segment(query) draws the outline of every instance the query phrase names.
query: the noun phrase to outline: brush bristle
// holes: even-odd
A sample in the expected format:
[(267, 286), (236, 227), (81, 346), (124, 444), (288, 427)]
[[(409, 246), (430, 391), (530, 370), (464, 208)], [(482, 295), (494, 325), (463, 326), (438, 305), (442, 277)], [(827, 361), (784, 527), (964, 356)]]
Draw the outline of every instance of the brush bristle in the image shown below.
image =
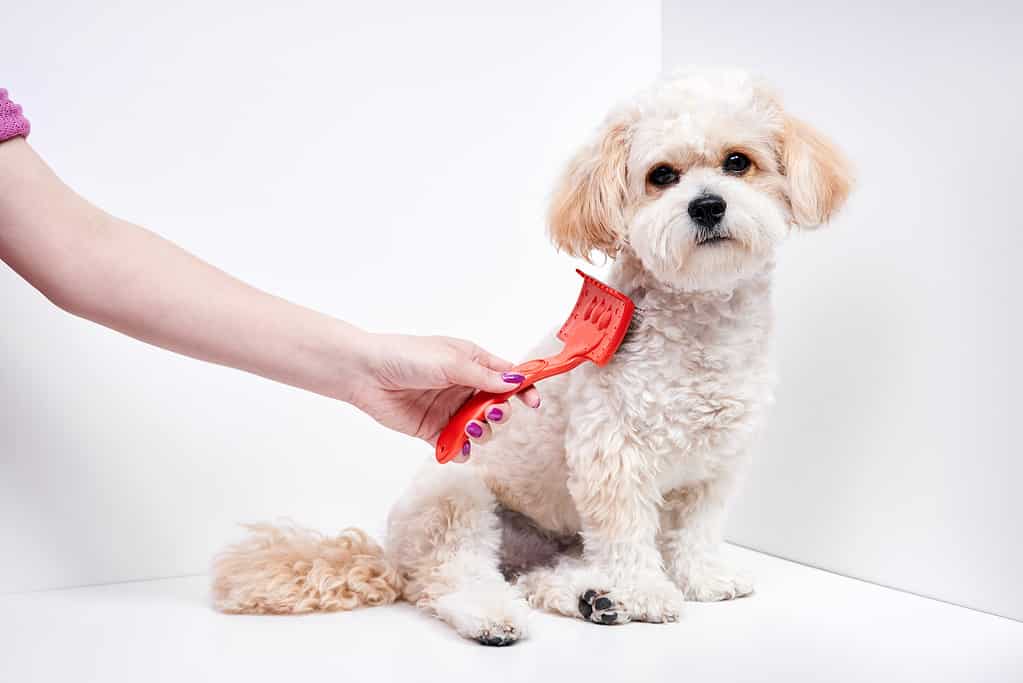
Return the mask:
[[(570, 316), (558, 333), (557, 337), (567, 344), (583, 340), (594, 342), (586, 353), (586, 357), (601, 366), (610, 361), (628, 330), (634, 309), (634, 304), (626, 295), (587, 275), (580, 270), (576, 270), (584, 279), (583, 287)], [(595, 309), (602, 318), (610, 312), (610, 316), (602, 328), (590, 317)], [(587, 339), (586, 335), (595, 335), (596, 338)]]

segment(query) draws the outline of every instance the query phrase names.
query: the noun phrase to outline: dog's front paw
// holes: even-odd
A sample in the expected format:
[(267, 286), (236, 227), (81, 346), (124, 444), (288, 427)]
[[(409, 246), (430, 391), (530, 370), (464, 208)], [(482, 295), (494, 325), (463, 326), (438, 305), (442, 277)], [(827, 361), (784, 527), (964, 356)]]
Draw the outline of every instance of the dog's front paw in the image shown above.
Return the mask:
[(668, 623), (678, 621), (684, 609), (685, 595), (668, 578), (658, 574), (654, 576), (641, 577), (630, 582), (630, 586), (620, 596), (627, 606), (632, 620), (653, 623)]
[(627, 623), (630, 619), (623, 603), (613, 598), (608, 592), (595, 589), (589, 589), (579, 597), (579, 612), (583, 619), (602, 625), (611, 625)]
[(589, 589), (579, 597), (579, 611), (584, 619), (601, 624), (623, 624), (633, 620), (654, 623), (665, 623), (678, 621), (684, 608), (685, 597), (677, 587), (663, 576), (620, 579), (614, 582), (614, 587), (608, 590)]
[(676, 582), (684, 593), (688, 601), (709, 602), (730, 600), (750, 595), (754, 589), (752, 577), (743, 572), (737, 571), (717, 562), (691, 565), (685, 575), (678, 578)]

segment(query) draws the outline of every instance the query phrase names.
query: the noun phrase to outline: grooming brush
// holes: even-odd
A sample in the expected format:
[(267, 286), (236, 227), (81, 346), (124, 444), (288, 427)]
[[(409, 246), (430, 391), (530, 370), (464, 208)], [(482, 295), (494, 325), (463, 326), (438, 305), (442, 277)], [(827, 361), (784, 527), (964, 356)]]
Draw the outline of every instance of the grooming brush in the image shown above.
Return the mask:
[(482, 421), (486, 411), (494, 404), (499, 404), (543, 379), (570, 371), (588, 359), (600, 366), (606, 365), (620, 345), (628, 329), (634, 310), (634, 304), (626, 295), (577, 270), (584, 280), (578, 299), (569, 317), (556, 335), (565, 344), (560, 352), (551, 357), (527, 361), (507, 371), (523, 375), (525, 380), (515, 388), (503, 393), (480, 392), (471, 397), (454, 415), (439, 436), (436, 449), (436, 460), (441, 463), (446, 463), (461, 453), (469, 445), (465, 429), (471, 420)]

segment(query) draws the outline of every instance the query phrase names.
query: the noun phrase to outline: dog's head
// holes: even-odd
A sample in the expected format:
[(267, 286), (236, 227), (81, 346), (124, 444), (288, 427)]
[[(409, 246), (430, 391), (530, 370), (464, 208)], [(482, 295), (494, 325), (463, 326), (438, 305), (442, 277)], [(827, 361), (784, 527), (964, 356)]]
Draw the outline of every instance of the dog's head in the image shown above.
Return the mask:
[(553, 198), (549, 224), (554, 243), (569, 253), (587, 258), (596, 251), (612, 256), (629, 249), (658, 281), (677, 289), (730, 289), (740, 280), (762, 269), (791, 227), (811, 228), (823, 224), (843, 203), (851, 187), (850, 167), (836, 148), (813, 129), (785, 112), (774, 95), (761, 83), (742, 72), (730, 70), (690, 70), (659, 83), (608, 116), (595, 141), (583, 149), (571, 163)]

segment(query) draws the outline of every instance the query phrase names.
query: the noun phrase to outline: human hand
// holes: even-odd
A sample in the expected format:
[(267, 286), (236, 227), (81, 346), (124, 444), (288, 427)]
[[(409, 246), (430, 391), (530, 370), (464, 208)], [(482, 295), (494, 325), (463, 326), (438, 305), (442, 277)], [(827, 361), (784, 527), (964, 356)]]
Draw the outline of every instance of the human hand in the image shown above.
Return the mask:
[[(381, 334), (368, 336), (365, 369), (351, 402), (385, 426), (433, 443), (453, 415), (476, 390), (498, 393), (509, 391), (524, 380), (521, 375), (507, 373), (513, 364), (485, 351), (469, 341), (452, 338)], [(490, 407), (484, 420), (470, 422), (465, 431), (471, 442), (484, 442), (491, 434), (491, 425), (507, 423), (511, 410), (507, 402)], [(527, 406), (538, 408), (541, 396), (533, 386), (517, 395)], [(464, 462), (469, 456), (468, 450), (454, 462)]]

